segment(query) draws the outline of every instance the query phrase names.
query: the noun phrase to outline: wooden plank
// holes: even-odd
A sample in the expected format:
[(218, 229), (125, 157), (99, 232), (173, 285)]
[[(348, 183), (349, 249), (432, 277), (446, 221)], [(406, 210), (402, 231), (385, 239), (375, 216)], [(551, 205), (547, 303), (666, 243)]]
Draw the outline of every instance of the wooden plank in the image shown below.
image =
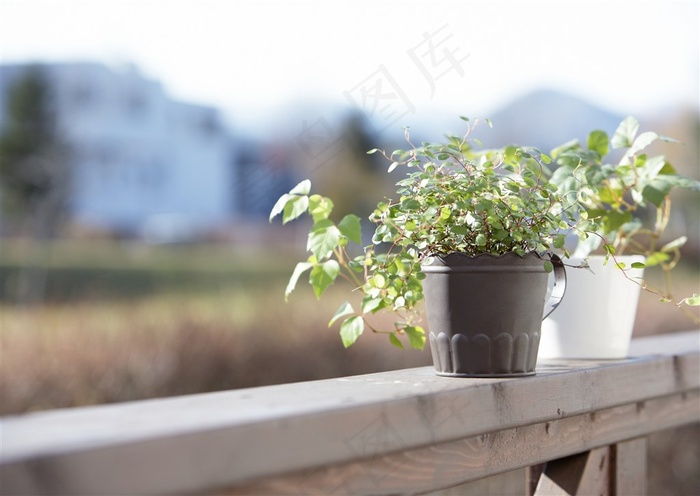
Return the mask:
[(606, 446), (552, 461), (547, 463), (538, 483), (535, 494), (537, 496), (585, 496), (590, 495), (609, 496), (612, 492), (610, 458), (611, 460), (611, 450), (610, 446)]
[(539, 479), (535, 493), (536, 496), (568, 496), (589, 495), (646, 496), (646, 455), (647, 441), (645, 436), (562, 458), (547, 463)]
[(526, 476), (525, 468), (498, 475), (481, 479), (457, 486), (428, 493), (427, 496), (463, 496), (467, 495), (490, 496), (523, 496), (522, 487), (522, 483)]
[(642, 437), (615, 444), (613, 452), (615, 467), (614, 481), (615, 494), (619, 496), (645, 496), (647, 492), (647, 438)]
[(525, 492), (526, 496), (534, 496), (536, 491), (539, 480), (544, 470), (546, 464), (538, 464), (526, 468), (525, 479)]
[(599, 411), (595, 415), (587, 414), (475, 436), (465, 439), (339, 465), (333, 465), (286, 476), (270, 478), (224, 490), (219, 493), (227, 496), (267, 494), (285, 495), (362, 494), (370, 495), (421, 494), (458, 485), (489, 476), (606, 446), (650, 433), (700, 421), (697, 405), (700, 400), (700, 390), (649, 401), (641, 410), (636, 403)]
[[(692, 392), (700, 386), (700, 354), (696, 346), (698, 331), (665, 336), (655, 342), (655, 355), (599, 363), (588, 361), (551, 361), (542, 363), (536, 376), (523, 379), (459, 379), (436, 377), (429, 367), (338, 379), (32, 414), (0, 421), (3, 448), (0, 469), (3, 486), (19, 493), (37, 491), (48, 494), (85, 493), (156, 493), (195, 492), (291, 472), (365, 460), (466, 438), (478, 439), (495, 431), (549, 424), (553, 430), (560, 420), (627, 404), (644, 413), (649, 400), (667, 395)], [(553, 458), (547, 453), (525, 464), (538, 463)], [(664, 344), (674, 353), (664, 354)]]

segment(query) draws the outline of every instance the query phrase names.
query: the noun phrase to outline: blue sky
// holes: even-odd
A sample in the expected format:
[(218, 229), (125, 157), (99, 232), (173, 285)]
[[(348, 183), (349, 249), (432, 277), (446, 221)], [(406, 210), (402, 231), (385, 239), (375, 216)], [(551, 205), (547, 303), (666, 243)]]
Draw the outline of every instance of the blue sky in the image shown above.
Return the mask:
[[(670, 105), (698, 105), (700, 1), (640, 1), (475, 2), (358, 0), (347, 1), (77, 0), (2, 0), (0, 7), (0, 56), (3, 62), (35, 60), (97, 60), (116, 66), (133, 62), (147, 75), (161, 81), (176, 98), (219, 106), (241, 122), (260, 120), (301, 103), (354, 104), (366, 111), (421, 114), (439, 110), (472, 115), (487, 112), (532, 89), (543, 86), (568, 91), (621, 114), (642, 115)], [(393, 109), (380, 109), (390, 102)]]

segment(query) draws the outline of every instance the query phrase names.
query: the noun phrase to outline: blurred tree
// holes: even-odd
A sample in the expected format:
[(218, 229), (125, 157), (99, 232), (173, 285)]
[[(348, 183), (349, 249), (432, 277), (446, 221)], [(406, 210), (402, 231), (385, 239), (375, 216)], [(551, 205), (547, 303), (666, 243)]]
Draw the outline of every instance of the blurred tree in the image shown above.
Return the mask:
[(26, 254), (32, 259), (27, 271), (17, 283), (19, 297), (23, 302), (42, 300), (45, 274), (37, 262), (48, 238), (56, 234), (66, 213), (70, 189), (69, 148), (59, 135), (55, 115), (52, 109), (53, 103), (50, 84), (42, 70), (37, 67), (31, 67), (24, 72), (8, 90), (5, 113), (5, 124), (0, 134), (0, 186), (2, 193), (3, 228), (7, 230), (8, 223), (26, 239), (30, 241), (31, 247)]
[(314, 192), (330, 197), (334, 203), (334, 216), (339, 218), (348, 213), (353, 213), (365, 219), (373, 210), (379, 200), (392, 194), (394, 183), (399, 179), (386, 173), (387, 163), (380, 161), (378, 155), (368, 155), (367, 151), (373, 148), (383, 148), (377, 142), (377, 138), (373, 136), (366, 118), (361, 114), (352, 112), (342, 118), (332, 139), (325, 149), (325, 153), (307, 157), (306, 170), (312, 180)]

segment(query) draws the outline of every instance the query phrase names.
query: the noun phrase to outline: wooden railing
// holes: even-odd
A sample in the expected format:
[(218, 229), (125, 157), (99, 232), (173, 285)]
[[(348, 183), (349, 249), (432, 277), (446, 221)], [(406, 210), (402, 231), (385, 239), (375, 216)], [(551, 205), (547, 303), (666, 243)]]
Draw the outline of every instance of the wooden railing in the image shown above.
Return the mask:
[(700, 420), (700, 332), (685, 332), (635, 340), (629, 359), (600, 362), (579, 360), (542, 361), (534, 377), (509, 379), (459, 379), (438, 377), (427, 367), (345, 378), (83, 408), (51, 411), (1, 419), (2, 453), (0, 476), (2, 494), (247, 494), (405, 494), (426, 493), (519, 468), (545, 465), (535, 491), (542, 494), (645, 494), (645, 435)]

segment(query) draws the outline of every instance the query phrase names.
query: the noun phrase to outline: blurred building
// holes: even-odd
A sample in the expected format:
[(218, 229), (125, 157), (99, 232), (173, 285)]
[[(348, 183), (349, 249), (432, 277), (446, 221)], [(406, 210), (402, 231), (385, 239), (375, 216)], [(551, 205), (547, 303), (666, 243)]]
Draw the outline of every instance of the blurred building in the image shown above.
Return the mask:
[[(60, 135), (72, 149), (73, 180), (70, 209), (72, 223), (132, 236), (142, 236), (156, 241), (195, 237), (207, 230), (214, 229), (248, 213), (263, 210), (258, 203), (269, 201), (265, 198), (239, 198), (243, 190), (238, 184), (241, 178), (240, 167), (254, 169), (256, 164), (241, 163), (242, 151), (215, 108), (177, 101), (168, 96), (161, 84), (144, 76), (133, 67), (118, 70), (96, 63), (58, 63), (39, 65), (52, 90), (53, 112)], [(29, 65), (0, 65), (0, 131), (6, 119), (8, 89), (16, 83)], [(267, 177), (256, 177), (257, 187), (266, 191)]]

